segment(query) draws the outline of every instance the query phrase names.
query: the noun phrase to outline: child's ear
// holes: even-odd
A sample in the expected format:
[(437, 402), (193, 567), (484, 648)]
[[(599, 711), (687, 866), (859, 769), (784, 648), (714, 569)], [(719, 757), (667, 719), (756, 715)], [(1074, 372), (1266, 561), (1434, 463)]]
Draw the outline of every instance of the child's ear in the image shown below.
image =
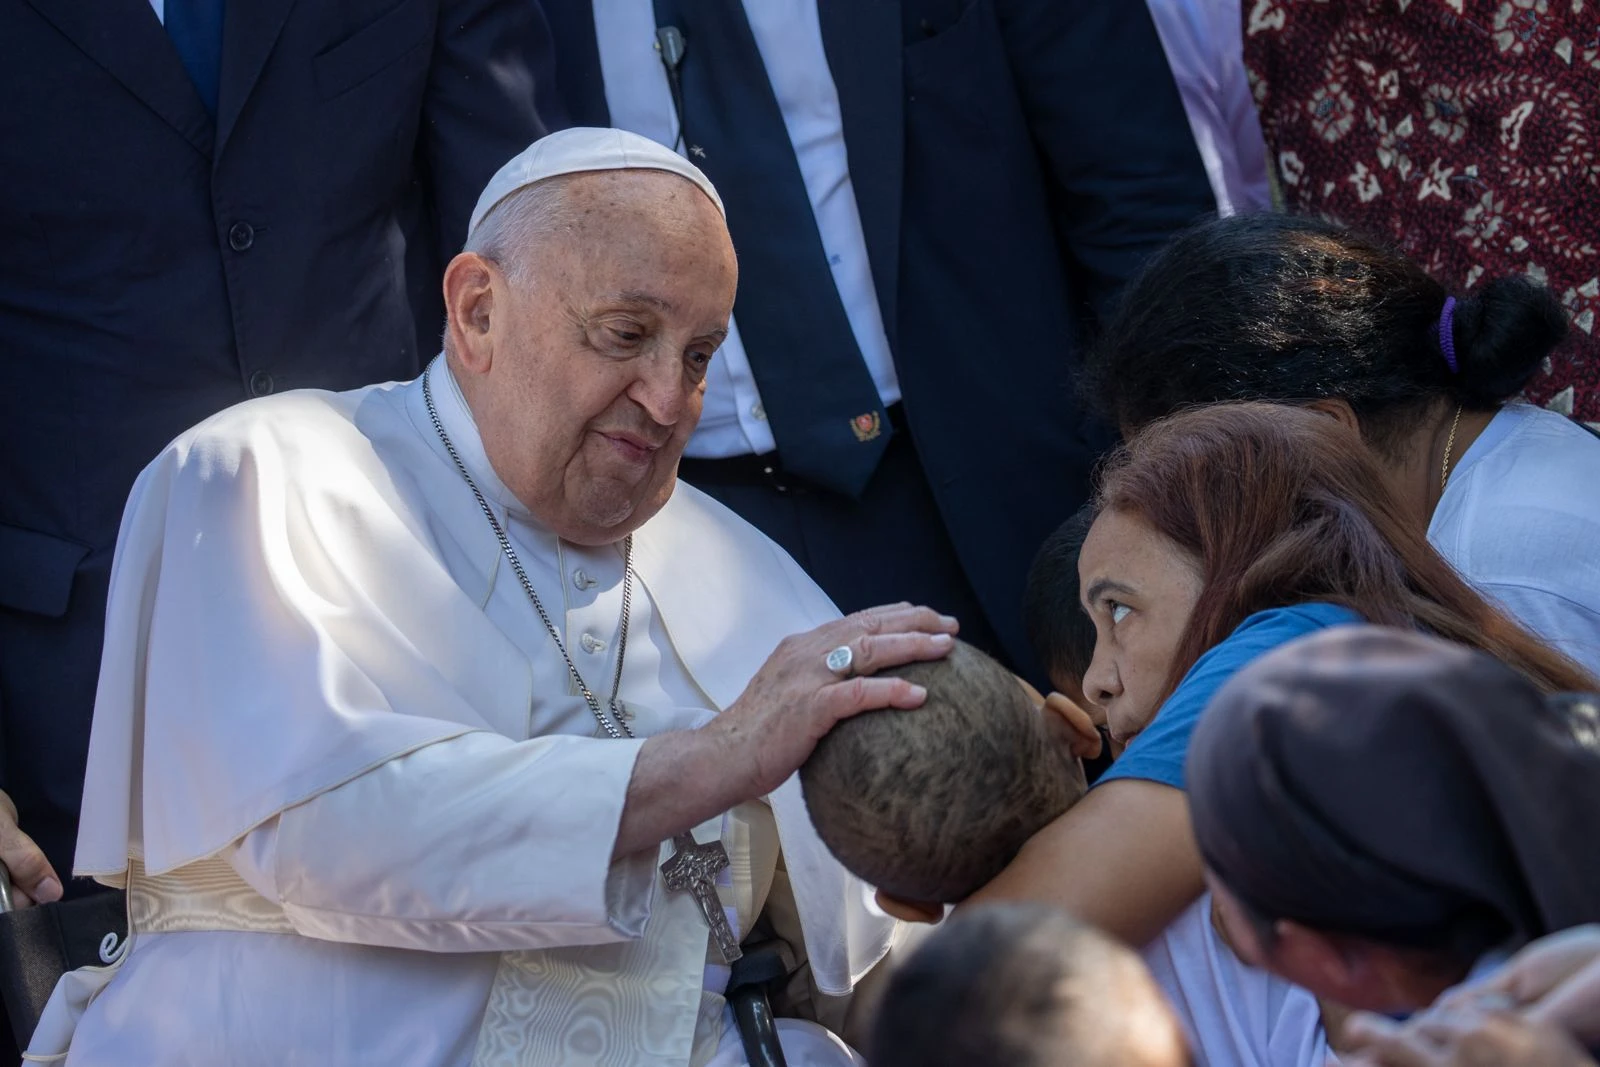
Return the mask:
[(932, 924), (942, 921), (945, 913), (945, 906), (937, 903), (907, 901), (878, 890), (874, 893), (877, 907), (889, 916), (906, 922)]
[(1101, 755), (1102, 739), (1094, 721), (1088, 712), (1060, 693), (1053, 692), (1044, 700), (1044, 713), (1065, 728), (1063, 733), (1065, 742), (1072, 756), (1081, 759), (1093, 759)]
[(1037, 707), (1043, 705), (1046, 698), (1039, 693), (1029, 682), (1019, 676), (1013, 675), (1032, 704)]

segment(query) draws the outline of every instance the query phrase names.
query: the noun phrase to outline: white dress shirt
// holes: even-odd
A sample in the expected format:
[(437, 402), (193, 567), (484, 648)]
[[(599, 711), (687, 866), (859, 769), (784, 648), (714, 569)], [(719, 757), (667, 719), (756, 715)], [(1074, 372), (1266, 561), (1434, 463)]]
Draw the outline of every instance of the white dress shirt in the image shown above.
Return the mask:
[(1171, 68), (1221, 215), (1267, 210), (1272, 206), (1266, 163), (1266, 151), (1242, 53), (1242, 20), (1239, 0), (1148, 0), (1148, 5)]
[(1524, 626), (1592, 672), (1600, 673), (1600, 498), (1600, 444), (1580, 425), (1555, 412), (1521, 402), (1506, 404), (1455, 462), (1428, 529), (1429, 542), (1481, 593), (1487, 595)]
[(1219, 938), (1211, 920), (1211, 896), (1207, 892), (1141, 953), (1178, 1017), (1189, 1039), (1195, 1063), (1203, 1067), (1335, 1067), (1340, 1063), (1329, 1048), (1318, 1002), (1312, 993), (1276, 976), (1244, 964)]
[[(852, 332), (885, 406), (900, 400), (900, 390), (872, 278), (861, 222), (849, 174), (839, 99), (824, 50), (815, 0), (745, 0), (745, 11), (793, 145), (828, 260)], [(601, 66), (612, 125), (676, 147), (679, 131), (665, 72), (655, 46), (656, 25), (652, 0), (594, 0), (593, 9)], [(716, 458), (773, 451), (776, 447), (736, 321), (711, 366), (701, 422), (685, 453), (693, 458)]]

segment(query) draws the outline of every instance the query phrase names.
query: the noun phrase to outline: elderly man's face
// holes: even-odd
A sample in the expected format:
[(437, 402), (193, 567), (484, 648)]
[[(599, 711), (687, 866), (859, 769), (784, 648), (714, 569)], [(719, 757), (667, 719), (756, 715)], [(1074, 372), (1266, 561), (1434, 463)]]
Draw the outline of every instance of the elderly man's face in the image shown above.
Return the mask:
[(736, 285), (735, 258), (722, 217), (701, 191), (679, 176), (653, 171), (620, 171), (578, 176), (565, 190), (576, 226), (528, 253), (525, 273), (514, 281), (495, 271), (485, 337), (466, 329), (467, 341), (490, 354), (487, 372), (464, 384), (495, 471), (539, 521), (568, 541), (590, 545), (617, 542), (653, 516), (671, 495), (681, 454), (700, 417), (708, 364), (727, 331)]

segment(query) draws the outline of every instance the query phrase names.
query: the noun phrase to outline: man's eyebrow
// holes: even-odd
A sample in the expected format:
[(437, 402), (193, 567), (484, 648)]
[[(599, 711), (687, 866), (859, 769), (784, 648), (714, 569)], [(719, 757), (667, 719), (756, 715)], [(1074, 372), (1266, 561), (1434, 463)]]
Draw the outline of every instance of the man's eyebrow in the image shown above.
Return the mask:
[(1112, 592), (1126, 594), (1132, 594), (1136, 591), (1131, 587), (1114, 579), (1102, 578), (1092, 583), (1082, 595), (1082, 603), (1086, 609), (1092, 608), (1105, 593)]
[(672, 303), (652, 293), (642, 290), (627, 290), (615, 294), (611, 301), (623, 304), (646, 305), (665, 312), (670, 312), (675, 309)]

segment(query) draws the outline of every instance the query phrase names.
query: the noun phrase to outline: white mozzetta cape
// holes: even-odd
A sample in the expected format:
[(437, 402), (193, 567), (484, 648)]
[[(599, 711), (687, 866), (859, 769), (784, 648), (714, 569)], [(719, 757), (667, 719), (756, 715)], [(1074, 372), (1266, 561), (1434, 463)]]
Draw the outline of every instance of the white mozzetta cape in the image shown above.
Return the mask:
[[(432, 745), (479, 731), (535, 767), (526, 787), (549, 799), (528, 831), (533, 866), (505, 871), (511, 887), (465, 880), (433, 895), (425, 920), (329, 923), (322, 909), (283, 890), (280, 905), (295, 934), (151, 934), (151, 938), (226, 936), (269, 939), (282, 951), (316, 953), (318, 968), (340, 967), (341, 955), (398, 950), (383, 968), (414, 968), (421, 981), (441, 953), (509, 953), (523, 975), (549, 975), (489, 1012), (526, 1009), (530, 1023), (582, 1017), (586, 998), (606, 997), (624, 973), (649, 1003), (639, 1016), (620, 1010), (607, 1022), (594, 1063), (687, 1063), (705, 951), (705, 927), (684, 894), (664, 897), (652, 877), (655, 855), (611, 864), (609, 855), (638, 742), (605, 740), (569, 692), (534, 692), (532, 661), (507, 634), (542, 628), (475, 501), (429, 425), (419, 380), (335, 394), (303, 391), (246, 403), (210, 419), (171, 444), (138, 478), (123, 520), (114, 572), (75, 873), (118, 885), (232, 855), (242, 837), (276, 819), (278, 840), (294, 836), (294, 815), (337, 788), (385, 788), (381, 771)], [(716, 710), (729, 706), (781, 638), (838, 616), (835, 608), (784, 552), (719, 504), (681, 483), (664, 509), (635, 533), (635, 571), (675, 656)], [(840, 995), (887, 953), (894, 926), (865, 907), (865, 890), (827, 855), (808, 822), (795, 778), (769, 797), (816, 987)], [(419, 872), (395, 869), (392, 888), (377, 870), (371, 898), (406, 913)], [(526, 1050), (486, 1057), (480, 1041), (476, 1062), (544, 1062)], [(279, 885), (316, 881), (316, 871), (279, 872)], [(138, 930), (121, 979), (141, 963)], [(340, 843), (360, 866), (360, 841)], [(118, 980), (102, 996), (115, 1004)]]

